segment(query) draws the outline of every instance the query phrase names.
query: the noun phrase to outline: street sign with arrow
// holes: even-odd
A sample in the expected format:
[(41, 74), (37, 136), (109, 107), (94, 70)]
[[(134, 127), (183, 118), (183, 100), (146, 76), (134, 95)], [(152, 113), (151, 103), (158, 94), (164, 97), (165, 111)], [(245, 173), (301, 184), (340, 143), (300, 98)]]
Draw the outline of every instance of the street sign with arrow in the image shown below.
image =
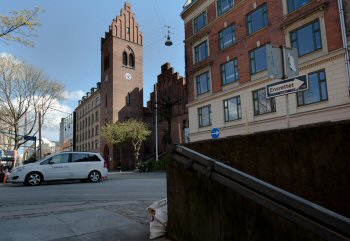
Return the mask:
[(217, 128), (213, 128), (211, 132), (211, 134), (212, 138), (216, 139), (219, 138), (220, 134), (220, 130)]
[(266, 97), (269, 98), (284, 95), (295, 92), (303, 91), (308, 89), (308, 84), (307, 77), (306, 75), (302, 75), (300, 76), (299, 76), (288, 79), (282, 81), (267, 85), (266, 88)]

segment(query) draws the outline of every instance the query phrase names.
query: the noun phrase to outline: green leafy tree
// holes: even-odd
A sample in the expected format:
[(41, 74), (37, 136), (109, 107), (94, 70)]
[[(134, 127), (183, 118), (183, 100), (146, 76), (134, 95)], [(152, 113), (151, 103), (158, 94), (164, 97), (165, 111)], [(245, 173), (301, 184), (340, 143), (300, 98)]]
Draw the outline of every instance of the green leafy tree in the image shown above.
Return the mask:
[(0, 15), (0, 39), (4, 40), (7, 45), (10, 42), (17, 42), (25, 45), (26, 46), (33, 46), (33, 42), (27, 39), (32, 37), (36, 37), (35, 32), (36, 28), (40, 26), (40, 22), (38, 16), (40, 12), (40, 8), (37, 7), (32, 10), (12, 11), (9, 16), (4, 15)]
[(133, 146), (136, 165), (138, 167), (143, 162), (139, 158), (140, 154), (140, 150), (143, 142), (150, 136), (151, 132), (149, 129), (147, 124), (141, 121), (131, 119), (124, 122), (119, 122), (108, 124), (102, 127), (101, 134), (106, 140), (112, 144), (120, 144), (131, 143)]

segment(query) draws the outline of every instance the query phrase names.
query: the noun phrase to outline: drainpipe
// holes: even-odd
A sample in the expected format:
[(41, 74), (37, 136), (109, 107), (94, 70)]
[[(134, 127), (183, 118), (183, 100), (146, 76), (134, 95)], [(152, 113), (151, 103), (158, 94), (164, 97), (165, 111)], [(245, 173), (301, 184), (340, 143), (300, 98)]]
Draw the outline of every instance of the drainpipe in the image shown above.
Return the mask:
[(349, 93), (350, 91), (350, 64), (349, 51), (349, 47), (347, 41), (346, 30), (345, 25), (344, 12), (342, 0), (338, 0), (339, 13), (340, 21), (342, 36), (343, 46), (345, 50), (345, 56), (347, 71), (348, 85)]

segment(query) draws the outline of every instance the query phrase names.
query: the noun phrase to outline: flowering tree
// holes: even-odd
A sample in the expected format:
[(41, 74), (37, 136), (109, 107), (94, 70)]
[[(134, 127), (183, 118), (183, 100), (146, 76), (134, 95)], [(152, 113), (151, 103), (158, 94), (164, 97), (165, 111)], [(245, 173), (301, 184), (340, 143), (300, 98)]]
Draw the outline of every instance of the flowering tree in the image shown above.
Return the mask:
[(120, 144), (129, 143), (133, 144), (136, 166), (138, 166), (142, 163), (139, 159), (141, 146), (143, 142), (147, 139), (151, 132), (148, 127), (147, 124), (141, 121), (131, 119), (124, 122), (118, 122), (105, 125), (101, 130), (101, 134), (106, 140), (112, 144)]
[(29, 37), (35, 37), (34, 31), (40, 24), (38, 17), (40, 10), (41, 9), (37, 7), (32, 10), (12, 11), (9, 16), (4, 15), (0, 15), (0, 39), (4, 39), (5, 43), (14, 42), (18, 42), (23, 44), (27, 46), (33, 46), (33, 42), (27, 39)]

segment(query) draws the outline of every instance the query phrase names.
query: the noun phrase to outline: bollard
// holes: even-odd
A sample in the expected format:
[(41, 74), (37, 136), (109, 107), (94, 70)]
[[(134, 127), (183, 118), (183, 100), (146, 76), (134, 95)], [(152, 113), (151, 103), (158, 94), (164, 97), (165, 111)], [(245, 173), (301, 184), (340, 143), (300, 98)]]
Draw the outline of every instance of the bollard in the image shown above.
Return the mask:
[(5, 173), (3, 181), (3, 186), (6, 186), (7, 178), (7, 173)]

